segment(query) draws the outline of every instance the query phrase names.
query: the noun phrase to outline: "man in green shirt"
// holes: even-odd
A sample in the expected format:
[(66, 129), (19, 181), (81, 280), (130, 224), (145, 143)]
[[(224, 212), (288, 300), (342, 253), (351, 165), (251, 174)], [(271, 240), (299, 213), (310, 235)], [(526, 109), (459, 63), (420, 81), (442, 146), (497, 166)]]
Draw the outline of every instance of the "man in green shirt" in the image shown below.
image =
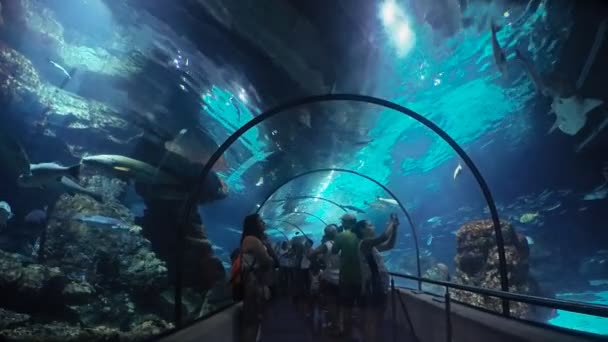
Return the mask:
[(351, 212), (343, 215), (341, 219), (342, 223), (343, 231), (336, 236), (334, 245), (331, 253), (340, 254), (340, 271), (339, 286), (340, 308), (340, 332), (348, 331), (352, 331), (352, 309), (354, 304), (360, 298), (362, 285), (361, 284), (361, 273), (359, 257), (359, 239), (352, 230), (356, 224), (356, 217)]

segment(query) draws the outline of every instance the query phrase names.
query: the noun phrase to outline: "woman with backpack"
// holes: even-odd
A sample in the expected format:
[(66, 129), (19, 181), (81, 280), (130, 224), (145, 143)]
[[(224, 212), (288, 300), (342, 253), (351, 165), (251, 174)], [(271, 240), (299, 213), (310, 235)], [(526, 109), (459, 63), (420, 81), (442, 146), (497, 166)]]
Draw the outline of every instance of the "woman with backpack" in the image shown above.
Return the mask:
[(387, 229), (380, 235), (375, 238), (375, 229), (370, 221), (364, 220), (357, 222), (355, 229), (355, 233), (361, 240), (359, 247), (359, 254), (361, 265), (363, 291), (362, 295), (363, 299), (364, 313), (364, 331), (365, 341), (375, 341), (379, 340), (377, 334), (378, 330), (378, 326), (384, 316), (386, 309), (389, 287), (389, 274), (383, 259), (380, 253), (394, 248), (399, 222), (395, 214), (391, 214)]
[(241, 331), (241, 341), (245, 342), (256, 341), (258, 337), (260, 325), (266, 302), (270, 299), (270, 292), (269, 288), (272, 283), (275, 260), (267, 247), (265, 232), (265, 223), (259, 214), (253, 214), (246, 217), (244, 221), (239, 254), (233, 264), (233, 274), (232, 281), (234, 299), (243, 301), (243, 309)]

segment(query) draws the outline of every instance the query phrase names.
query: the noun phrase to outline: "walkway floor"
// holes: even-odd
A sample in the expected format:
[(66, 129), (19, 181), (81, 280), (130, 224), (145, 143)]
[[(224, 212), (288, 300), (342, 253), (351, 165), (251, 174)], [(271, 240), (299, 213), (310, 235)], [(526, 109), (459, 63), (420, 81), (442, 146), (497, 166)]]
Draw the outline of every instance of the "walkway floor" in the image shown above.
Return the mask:
[[(314, 331), (311, 319), (306, 317), (304, 313), (298, 312), (295, 306), (289, 298), (277, 298), (271, 305), (262, 324), (261, 342), (341, 342), (362, 341), (361, 337), (358, 339), (351, 337), (332, 337), (321, 331)], [(386, 321), (382, 329), (385, 336), (381, 341), (393, 341), (392, 334), (393, 332)], [(410, 339), (404, 339), (407, 334), (400, 330), (397, 341), (414, 341)], [(353, 335), (359, 334), (355, 331)]]

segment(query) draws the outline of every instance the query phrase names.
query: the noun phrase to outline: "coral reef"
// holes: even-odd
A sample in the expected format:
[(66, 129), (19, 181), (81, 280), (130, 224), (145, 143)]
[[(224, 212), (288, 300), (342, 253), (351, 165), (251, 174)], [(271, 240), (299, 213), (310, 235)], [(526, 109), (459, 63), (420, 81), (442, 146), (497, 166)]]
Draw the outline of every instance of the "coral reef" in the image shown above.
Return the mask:
[[(500, 289), (499, 258), (492, 220), (479, 220), (464, 224), (457, 232), (457, 253), (455, 257), (456, 271), (452, 281), (458, 283), (492, 289)], [(506, 221), (501, 221), (501, 228), (504, 241), (509, 283), (509, 291), (523, 294), (542, 295), (536, 282), (529, 273), (529, 247), (525, 237), (515, 231), (513, 225)], [(473, 305), (499, 312), (501, 311), (501, 303), (499, 299), (478, 294), (455, 290), (453, 294), (453, 298)], [(522, 303), (511, 302), (510, 310), (513, 317), (543, 320), (548, 318), (548, 311)]]
[[(163, 262), (157, 258), (150, 249), (150, 242), (138, 233), (142, 229), (135, 225), (133, 215), (128, 209), (118, 202), (108, 201), (100, 203), (87, 196), (81, 195), (72, 196), (63, 195), (56, 204), (50, 218), (47, 230), (47, 242), (45, 252), (45, 259), (49, 265), (56, 265), (68, 270), (75, 269), (68, 275), (76, 279), (91, 279), (97, 283), (102, 283), (107, 286), (114, 286), (146, 289), (151, 286), (161, 287), (167, 283), (166, 276), (167, 270)], [(114, 218), (123, 222), (125, 226), (118, 229), (107, 226), (96, 227), (86, 222), (74, 220), (75, 215), (88, 216), (97, 215)]]
[(0, 329), (12, 328), (12, 327), (21, 325), (28, 321), (31, 317), (28, 315), (14, 312), (0, 308)]
[[(438, 263), (433, 266), (425, 271), (422, 278), (433, 279), (431, 280), (449, 281), (449, 270), (448, 266), (442, 263)], [(443, 295), (445, 291), (445, 287), (432, 284), (423, 283), (421, 288), (425, 291), (433, 293), (440, 295)]]
[[(87, 196), (77, 195), (62, 195), (51, 212), (47, 232), (47, 243), (44, 252), (46, 264), (39, 264), (27, 257), (0, 251), (0, 290), (3, 295), (0, 301), (0, 306), (17, 312), (3, 310), (0, 316), (2, 323), (0, 337), (10, 341), (76, 341), (139, 340), (171, 327), (166, 321), (152, 313), (161, 312), (160, 307), (149, 306), (149, 299), (168, 289), (167, 270), (164, 262), (158, 259), (150, 249), (150, 244), (140, 233), (141, 229), (133, 224), (133, 214), (116, 201), (97, 202)], [(118, 229), (107, 226), (97, 226), (73, 219), (77, 215), (101, 215), (121, 220), (126, 225)], [(203, 301), (201, 294), (185, 298), (185, 303), (194, 306), (193, 302), (198, 301), (199, 308)], [(172, 309), (166, 309), (165, 319), (171, 319)], [(61, 323), (53, 322), (60, 319)]]
[(120, 199), (125, 194), (127, 187), (127, 182), (119, 179), (114, 178), (110, 178), (95, 174), (90, 175), (80, 175), (80, 182), (82, 186), (98, 194), (102, 194), (104, 199)]
[(2, 102), (5, 106), (24, 104), (27, 100), (35, 99), (37, 93), (41, 87), (40, 77), (31, 62), (24, 56), (20, 53), (12, 49), (3, 43), (0, 43), (0, 95)]
[(21, 327), (10, 329), (0, 330), (0, 337), (3, 341), (22, 342), (98, 342), (124, 341), (126, 342), (145, 341), (151, 336), (157, 335), (173, 327), (172, 325), (156, 318), (152, 317), (145, 317), (139, 322), (131, 326), (128, 332), (123, 332), (117, 329), (104, 326), (99, 326), (92, 328), (85, 328), (56, 322), (45, 324), (33, 324)]

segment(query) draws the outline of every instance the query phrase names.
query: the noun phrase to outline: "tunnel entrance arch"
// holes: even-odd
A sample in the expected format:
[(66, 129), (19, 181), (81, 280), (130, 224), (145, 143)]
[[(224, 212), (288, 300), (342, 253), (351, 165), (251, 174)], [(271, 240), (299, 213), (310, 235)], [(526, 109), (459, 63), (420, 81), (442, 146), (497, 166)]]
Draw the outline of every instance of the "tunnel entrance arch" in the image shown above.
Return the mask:
[[(242, 135), (260, 123), (285, 111), (309, 104), (332, 102), (350, 102), (374, 104), (384, 108), (392, 109), (417, 121), (431, 130), (452, 147), (469, 169), (477, 182), (488, 205), (495, 234), (499, 260), (499, 271), (502, 291), (509, 292), (508, 277), (504, 244), (498, 212), (491, 192), (483, 176), (473, 161), (460, 145), (449, 135), (432, 121), (417, 113), (407, 108), (389, 101), (371, 96), (354, 94), (327, 94), (300, 98), (290, 101), (266, 111), (255, 117), (237, 130), (221, 144), (209, 159), (202, 169), (199, 178), (183, 204), (182, 219), (178, 224), (176, 231), (178, 244), (178, 251), (176, 255), (175, 290), (175, 300), (176, 308), (181, 308), (182, 300), (183, 270), (184, 260), (183, 248), (190, 217), (196, 212), (198, 204), (197, 200), (202, 193), (204, 181), (209, 175), (213, 167), (231, 145), (235, 143)], [(505, 317), (510, 315), (509, 300), (502, 299), (502, 310)], [(182, 323), (182, 314), (181, 310), (176, 309), (175, 314), (176, 327), (180, 327)]]
[[(391, 190), (386, 187), (386, 186), (375, 179), (359, 172), (347, 169), (339, 168), (321, 168), (307, 171), (291, 177), (286, 180), (274, 188), (259, 205), (256, 211), (256, 214), (260, 212), (273, 195), (286, 185), (295, 180), (311, 174), (329, 172), (336, 172), (352, 174), (371, 181), (382, 189), (392, 198), (397, 202), (397, 204), (406, 218), (411, 229), (412, 235), (414, 239), (414, 244), (416, 256), (416, 266), (417, 276), (421, 278), (421, 271), (420, 254), (417, 231), (410, 214), (402, 203)], [(421, 282), (418, 280), (418, 286), (421, 290)], [(342, 205), (341, 207), (346, 211), (346, 210)]]

